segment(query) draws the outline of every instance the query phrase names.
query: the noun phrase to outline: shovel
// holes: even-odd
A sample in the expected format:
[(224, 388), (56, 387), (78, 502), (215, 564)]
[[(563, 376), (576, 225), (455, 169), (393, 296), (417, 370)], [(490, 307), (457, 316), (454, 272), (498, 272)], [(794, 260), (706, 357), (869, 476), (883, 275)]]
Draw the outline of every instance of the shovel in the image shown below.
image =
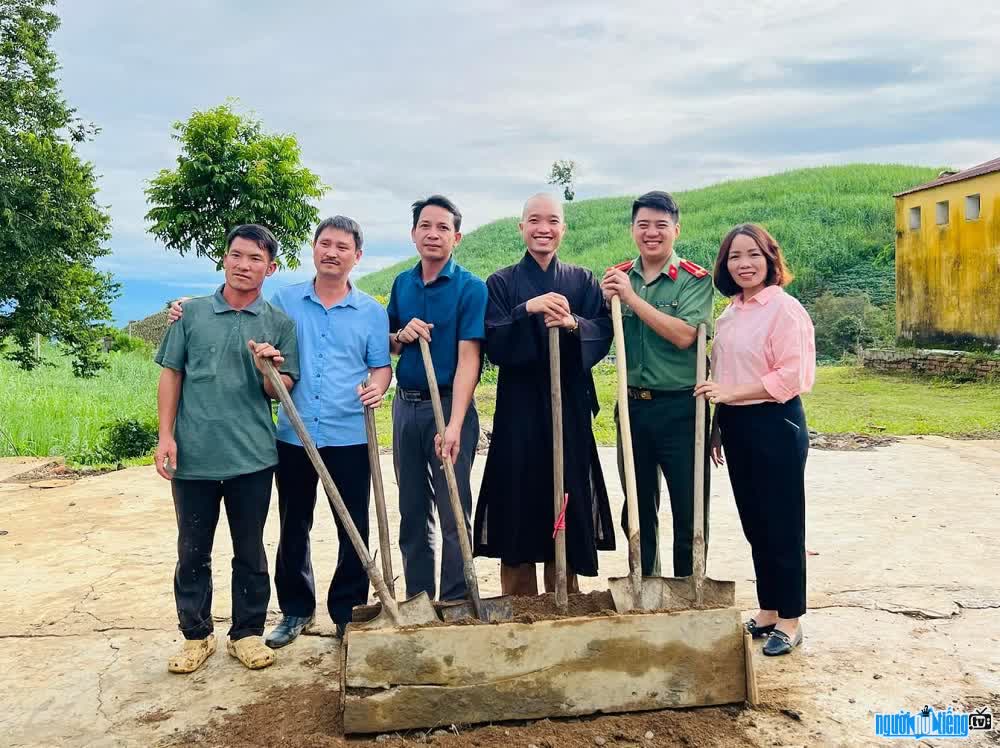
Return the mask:
[[(379, 540), (379, 546), (383, 576), (390, 594), (395, 598), (394, 578), (391, 560), (391, 549), (383, 481), (381, 472), (374, 409), (370, 407), (364, 407), (364, 415), (373, 490), (375, 501)], [(363, 387), (368, 385), (370, 378), (366, 378)]]
[(280, 376), (269, 359), (265, 361), (264, 373), (278, 397), (295, 432), (301, 441), (322, 483), (332, 508), (342, 523), (382, 605), (378, 616), (371, 621), (351, 625), (359, 629), (374, 629), (424, 625), (440, 621), (425, 591), (404, 602), (397, 603), (370, 555), (347, 509)]
[[(704, 527), (705, 507), (705, 435), (707, 416), (707, 399), (699, 396), (696, 400), (694, 473), (694, 507), (693, 576), (676, 581), (686, 582), (683, 595), (697, 607), (735, 607), (735, 582), (713, 580), (705, 576), (705, 563), (706, 557)], [(706, 362), (706, 349), (707, 327), (704, 322), (698, 325), (696, 382), (701, 383), (707, 379)]]
[[(446, 622), (473, 617), (483, 621), (494, 622), (510, 620), (514, 615), (510, 597), (481, 599), (471, 547), (453, 465), (450, 459), (442, 458), (442, 465), (446, 478), (451, 507), (455, 522), (463, 561), (463, 569), (469, 600), (439, 606), (442, 617)], [(446, 429), (439, 389), (428, 343), (420, 336), (419, 342), (433, 407), (437, 431), (443, 444)]]
[[(692, 551), (693, 574), (687, 578), (641, 577), (641, 564), (638, 513), (631, 439), (627, 409), (627, 367), (625, 361), (620, 301), (616, 297), (611, 301), (616, 344), (616, 359), (618, 370), (619, 414), (626, 478), (626, 496), (628, 504), (630, 577), (608, 580), (616, 610), (623, 613), (632, 610), (674, 610), (695, 607), (733, 607), (735, 603), (735, 583), (731, 581), (716, 581), (705, 577), (704, 501), (706, 400), (697, 397), (695, 419), (694, 498), (694, 535)], [(703, 322), (698, 328), (696, 382), (703, 382), (706, 377), (706, 326)]]

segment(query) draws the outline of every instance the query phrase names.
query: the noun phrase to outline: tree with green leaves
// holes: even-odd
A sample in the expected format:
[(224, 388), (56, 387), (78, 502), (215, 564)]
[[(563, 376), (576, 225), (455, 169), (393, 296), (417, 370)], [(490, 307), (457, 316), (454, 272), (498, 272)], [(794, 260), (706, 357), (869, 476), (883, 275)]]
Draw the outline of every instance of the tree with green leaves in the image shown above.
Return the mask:
[(548, 180), (548, 184), (556, 184), (562, 186), (565, 200), (572, 201), (575, 196), (575, 180), (577, 165), (575, 161), (571, 160), (558, 160), (553, 162)]
[(100, 343), (107, 329), (101, 321), (111, 319), (110, 303), (118, 292), (110, 274), (97, 271), (93, 261), (108, 254), (109, 216), (96, 202), (97, 186), (92, 165), (80, 159), (74, 146), (97, 135), (97, 128), (81, 120), (63, 98), (57, 77), (59, 62), (48, 44), (60, 21), (50, 9), (53, 0), (0, 0), (0, 344), (7, 357), (29, 371), (41, 363), (34, 345), (36, 335), (56, 340), (72, 358), (75, 374), (90, 377), (105, 365)]
[(282, 249), (277, 259), (280, 266), (295, 268), (299, 266), (298, 249), (309, 240), (320, 215), (314, 204), (327, 190), (318, 177), (300, 164), (300, 150), (294, 135), (264, 133), (261, 121), (239, 113), (228, 103), (206, 111), (197, 111), (185, 122), (175, 122), (173, 137), (181, 146), (175, 170), (164, 169), (149, 183), (146, 194), (150, 208), (145, 218), (151, 223), (150, 232), (169, 248), (183, 255), (193, 250), (197, 256), (209, 256), (220, 266), (226, 250), (224, 238), (230, 229), (239, 224), (255, 223), (267, 226), (277, 237)]

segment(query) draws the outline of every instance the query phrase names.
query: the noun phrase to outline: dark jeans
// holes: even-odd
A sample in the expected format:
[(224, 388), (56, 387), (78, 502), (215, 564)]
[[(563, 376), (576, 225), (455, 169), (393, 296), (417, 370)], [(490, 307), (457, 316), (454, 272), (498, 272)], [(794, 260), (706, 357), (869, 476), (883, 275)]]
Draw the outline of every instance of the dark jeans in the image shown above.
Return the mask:
[[(651, 400), (628, 399), (639, 514), (642, 572), (646, 576), (661, 575), (659, 546), (660, 470), (665, 477), (670, 501), (673, 535), (672, 559), (674, 577), (689, 576), (692, 572), (694, 492), (694, 451), (695, 400), (690, 389), (657, 397)], [(707, 553), (709, 517), (710, 476), (707, 444), (711, 420), (706, 416), (706, 438), (704, 499), (705, 503), (704, 532)], [(619, 426), (618, 451), (619, 474), (624, 488), (624, 466)], [(628, 535), (627, 503), (622, 510), (622, 527)]]
[(171, 483), (178, 529), (178, 559), (175, 570), (174, 591), (180, 629), (186, 639), (203, 639), (213, 632), (211, 552), (220, 512), (220, 500), (224, 500), (233, 548), (231, 591), (232, 595), (232, 625), (228, 633), (231, 639), (262, 635), (270, 596), (270, 584), (266, 554), (263, 542), (263, 530), (270, 502), (273, 468), (222, 481), (174, 479)]
[[(440, 600), (463, 599), (467, 594), (457, 527), (451, 507), (445, 474), (434, 448), (434, 438), (437, 433), (431, 401), (405, 401), (397, 394), (393, 404), (393, 457), (399, 493), (400, 527), (399, 538), (408, 598), (424, 590), (434, 600), (436, 591), (435, 574), (435, 535), (434, 509), (436, 505), (442, 535)], [(465, 514), (465, 529), (471, 545), (471, 521), (472, 500), (470, 477), (479, 437), (479, 420), (474, 401), (466, 413), (460, 437), (460, 454), (454, 466), (459, 495)], [(447, 422), (451, 409), (451, 396), (442, 394), (442, 407)]]
[[(285, 615), (313, 616), (316, 604), (314, 576), (310, 556), (310, 534), (317, 497), (318, 475), (303, 447), (277, 441), (279, 462), (276, 475), (279, 501), (280, 535), (275, 576), (275, 582), (280, 608)], [(338, 490), (367, 548), (369, 533), (370, 467), (367, 444), (320, 448), (319, 453)], [(327, 608), (334, 624), (350, 623), (353, 606), (366, 603), (368, 597), (369, 581), (361, 561), (338, 517), (334, 515), (337, 528), (339, 545), (337, 566), (327, 594)]]
[(801, 400), (797, 397), (784, 404), (770, 403), (741, 406), (719, 406), (719, 421), (725, 458), (745, 537), (750, 544), (756, 576), (759, 607), (764, 610), (776, 610), (781, 618), (795, 618), (806, 613), (805, 501), (804, 472), (809, 444), (808, 431)]

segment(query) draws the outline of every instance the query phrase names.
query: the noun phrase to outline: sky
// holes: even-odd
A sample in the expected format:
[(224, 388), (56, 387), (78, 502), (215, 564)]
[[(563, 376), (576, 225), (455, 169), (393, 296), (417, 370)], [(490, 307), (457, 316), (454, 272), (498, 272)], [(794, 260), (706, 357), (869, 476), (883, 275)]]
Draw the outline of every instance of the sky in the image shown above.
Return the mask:
[[(52, 43), (61, 60), (63, 95), (102, 132), (80, 150), (100, 175), (100, 199), (112, 215), (111, 255), (99, 263), (123, 284), (123, 296), (114, 306), (116, 323), (145, 317), (174, 295), (206, 292), (220, 282), (212, 262), (169, 252), (146, 232), (144, 190), (148, 179), (176, 162), (171, 123), (234, 98), (273, 131), (296, 134), (306, 164), (332, 189), (319, 203), (321, 215), (346, 214), (360, 221), (367, 238), (359, 273), (375, 270), (412, 254), (408, 205), (434, 191), (452, 196), (464, 214), (464, 230), (519, 212), (523, 199), (544, 188), (552, 161), (571, 158), (578, 163), (577, 199), (637, 193), (651, 189), (680, 190), (808, 166), (856, 162), (905, 163), (962, 168), (1000, 156), (1000, 8), (992, 3), (857, 2), (760, 0), (753, 4), (722, 0), (700, 9), (693, 3), (636, 0), (620, 3), (439, 0), (435, 3), (296, 0), (60, 0), (56, 9), (63, 22)], [(278, 273), (268, 286), (310, 278), (308, 254), (305, 270)]]

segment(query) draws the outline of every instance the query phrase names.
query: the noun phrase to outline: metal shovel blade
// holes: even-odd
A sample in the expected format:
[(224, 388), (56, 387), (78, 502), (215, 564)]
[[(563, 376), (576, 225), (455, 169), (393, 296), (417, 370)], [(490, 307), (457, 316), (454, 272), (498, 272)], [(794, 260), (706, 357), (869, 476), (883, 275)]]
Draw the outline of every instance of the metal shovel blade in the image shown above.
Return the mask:
[(666, 578), (662, 577), (643, 577), (638, 601), (634, 593), (632, 579), (628, 577), (608, 579), (608, 581), (616, 611), (623, 613), (635, 610), (660, 610), (667, 611), (698, 608), (720, 608), (735, 606), (735, 583), (731, 581), (719, 581), (702, 577), (700, 601), (695, 577)]
[[(480, 620), (492, 623), (508, 621), (513, 617), (513, 610), (512, 599), (508, 596), (502, 596), (493, 598), (480, 599), (480, 603), (482, 616)], [(438, 603), (438, 611), (445, 622), (452, 622), (464, 619), (474, 619), (478, 617), (471, 601), (467, 600)]]
[(378, 614), (368, 621), (350, 623), (351, 628), (357, 630), (370, 630), (412, 626), (419, 626), (440, 622), (431, 600), (426, 592), (422, 592), (397, 604), (398, 614), (394, 620), (384, 606), (380, 606)]

